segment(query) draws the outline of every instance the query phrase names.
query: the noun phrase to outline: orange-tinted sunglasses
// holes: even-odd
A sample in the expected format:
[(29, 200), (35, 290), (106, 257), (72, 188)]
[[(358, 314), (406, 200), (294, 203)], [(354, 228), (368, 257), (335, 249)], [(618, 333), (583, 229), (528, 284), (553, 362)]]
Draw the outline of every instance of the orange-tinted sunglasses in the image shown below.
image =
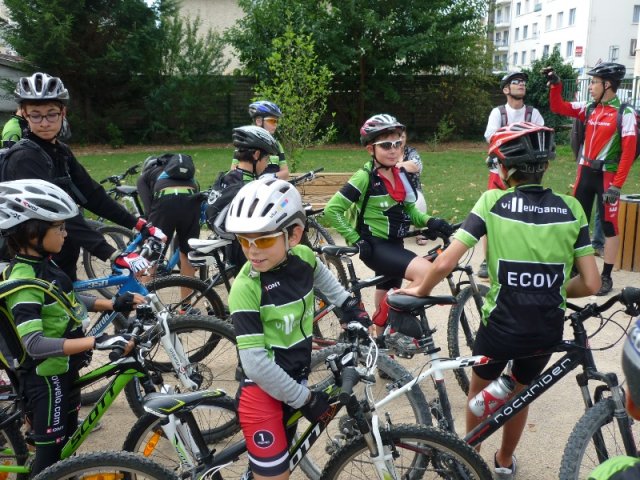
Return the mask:
[(259, 249), (266, 249), (271, 247), (275, 245), (277, 238), (284, 234), (284, 232), (279, 232), (271, 234), (262, 236), (255, 238), (249, 238), (239, 235), (235, 235), (240, 244), (242, 248), (249, 249), (252, 245)]

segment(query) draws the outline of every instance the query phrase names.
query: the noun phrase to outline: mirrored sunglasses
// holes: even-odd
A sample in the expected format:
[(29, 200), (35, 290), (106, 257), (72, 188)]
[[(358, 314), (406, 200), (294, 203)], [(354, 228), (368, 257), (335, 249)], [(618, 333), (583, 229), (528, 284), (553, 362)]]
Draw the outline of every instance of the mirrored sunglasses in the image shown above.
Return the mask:
[(524, 79), (514, 79), (509, 82), (513, 85), (521, 85), (526, 86), (526, 82), (527, 83)]
[(275, 245), (277, 238), (284, 234), (284, 232), (279, 232), (271, 234), (262, 236), (255, 238), (249, 238), (239, 235), (235, 235), (242, 248), (249, 249), (252, 245), (259, 249), (266, 249), (271, 247)]
[(272, 125), (277, 125), (279, 121), (279, 119), (275, 117), (265, 117), (264, 120), (265, 123), (268, 123)]

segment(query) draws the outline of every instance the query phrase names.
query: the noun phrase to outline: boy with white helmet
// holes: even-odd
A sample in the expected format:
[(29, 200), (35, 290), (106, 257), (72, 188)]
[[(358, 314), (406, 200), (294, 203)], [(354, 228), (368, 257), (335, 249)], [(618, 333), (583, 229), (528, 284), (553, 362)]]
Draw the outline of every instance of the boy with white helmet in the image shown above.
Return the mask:
[(111, 300), (75, 296), (70, 279), (50, 257), (62, 249), (66, 236), (65, 221), (76, 216), (79, 211), (74, 201), (60, 188), (43, 180), (32, 179), (0, 183), (0, 234), (6, 238), (12, 257), (8, 279), (41, 279), (51, 284), (50, 290), (57, 291), (66, 297), (73, 315), (59, 303), (55, 296), (35, 287), (28, 287), (9, 294), (6, 300), (27, 356), (19, 369), (20, 388), (26, 400), (26, 413), (32, 429), (36, 452), (31, 471), (34, 475), (60, 459), (60, 454), (68, 436), (75, 431), (78, 420), (79, 392), (72, 392), (71, 386), (79, 371), (87, 359), (84, 352), (96, 349), (110, 349), (116, 347), (126, 347), (126, 353), (134, 346), (125, 335), (110, 336), (105, 334), (98, 337), (85, 337), (82, 326), (87, 308), (94, 311), (109, 310), (128, 312), (145, 301), (140, 295), (128, 293)]
[(228, 299), (237, 338), (239, 354), (244, 376), (237, 395), (239, 420), (246, 440), (251, 469), (255, 478), (272, 478), (285, 479), (289, 477), (288, 437), (284, 422), (288, 412), (300, 408), (309, 420), (319, 420), (329, 408), (326, 393), (309, 391), (306, 384), (310, 369), (314, 305), (314, 288), (321, 290), (333, 304), (341, 305), (344, 323), (355, 319), (367, 327), (371, 323), (368, 316), (309, 248), (300, 244), (306, 219), (300, 195), (290, 183), (277, 179), (260, 179), (245, 185), (233, 200), (226, 218), (226, 231), (236, 234), (247, 260), (233, 283)]

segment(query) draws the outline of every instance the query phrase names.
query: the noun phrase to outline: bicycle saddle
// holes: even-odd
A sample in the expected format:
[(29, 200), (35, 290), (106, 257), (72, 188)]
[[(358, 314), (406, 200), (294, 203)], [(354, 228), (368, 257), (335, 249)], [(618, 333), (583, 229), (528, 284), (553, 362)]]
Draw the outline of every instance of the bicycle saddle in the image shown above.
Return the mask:
[(202, 253), (209, 253), (216, 249), (223, 247), (230, 244), (231, 242), (230, 240), (218, 238), (216, 239), (205, 239), (191, 238), (187, 240), (189, 245), (192, 249)]
[(196, 407), (206, 398), (226, 396), (225, 390), (217, 390), (206, 390), (186, 393), (170, 394), (156, 392), (146, 395), (144, 399), (143, 406), (145, 410), (159, 417), (165, 417), (179, 410)]
[(359, 248), (356, 246), (349, 246), (331, 245), (327, 245), (320, 248), (321, 252), (331, 256), (340, 256), (346, 254), (356, 254), (359, 252)]
[(115, 187), (116, 191), (124, 195), (130, 195), (137, 192), (137, 187), (133, 186), (123, 185), (124, 186), (119, 186)]
[(390, 294), (387, 298), (389, 305), (396, 310), (410, 312), (423, 309), (424, 307), (436, 305), (451, 305), (457, 303), (456, 298), (450, 295), (446, 296), (438, 296), (416, 297), (408, 295), (396, 294)]

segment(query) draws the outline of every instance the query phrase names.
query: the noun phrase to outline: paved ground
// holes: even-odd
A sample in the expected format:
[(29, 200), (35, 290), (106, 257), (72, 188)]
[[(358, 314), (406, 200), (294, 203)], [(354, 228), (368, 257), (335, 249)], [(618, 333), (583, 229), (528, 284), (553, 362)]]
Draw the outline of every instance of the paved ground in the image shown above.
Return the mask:
[[(560, 461), (568, 436), (583, 410), (580, 394), (572, 374), (562, 380), (532, 406), (525, 433), (517, 452), (520, 467), (518, 480), (549, 480), (557, 478)], [(92, 435), (83, 447), (83, 450), (118, 450), (133, 423), (134, 419), (122, 395), (103, 421), (104, 426), (103, 430)], [(464, 407), (466, 400), (452, 375), (446, 377), (449, 394), (455, 410), (456, 428), (459, 433), (464, 433)], [(608, 350), (595, 352), (595, 357), (601, 369), (615, 371), (621, 375), (620, 360), (620, 343)], [(619, 327), (609, 324), (592, 339), (592, 347), (597, 349), (607, 346), (617, 341), (622, 333)], [(439, 329), (436, 338), (438, 343), (446, 352), (446, 319), (450, 310), (447, 307), (435, 309), (431, 320)], [(640, 283), (638, 273), (614, 271), (614, 294), (623, 286), (630, 285), (636, 286)], [(489, 461), (497, 447), (500, 436), (500, 431), (486, 442), (481, 453)], [(421, 357), (416, 357), (406, 364), (414, 369), (422, 366)], [(369, 276), (371, 272), (358, 262), (357, 267), (362, 276)], [(480, 256), (477, 251), (471, 259), (471, 263), (476, 269), (480, 262)], [(417, 247), (413, 240), (408, 240), (408, 247), (425, 252), (427, 247)], [(618, 314), (617, 319), (622, 325), (627, 326), (628, 317)], [(447, 294), (445, 287), (441, 284), (434, 293)], [(372, 301), (370, 296), (365, 303), (371, 307)], [(595, 301), (596, 297), (575, 302)], [(594, 322), (591, 331), (597, 327)], [(598, 259), (599, 267), (602, 260)]]

